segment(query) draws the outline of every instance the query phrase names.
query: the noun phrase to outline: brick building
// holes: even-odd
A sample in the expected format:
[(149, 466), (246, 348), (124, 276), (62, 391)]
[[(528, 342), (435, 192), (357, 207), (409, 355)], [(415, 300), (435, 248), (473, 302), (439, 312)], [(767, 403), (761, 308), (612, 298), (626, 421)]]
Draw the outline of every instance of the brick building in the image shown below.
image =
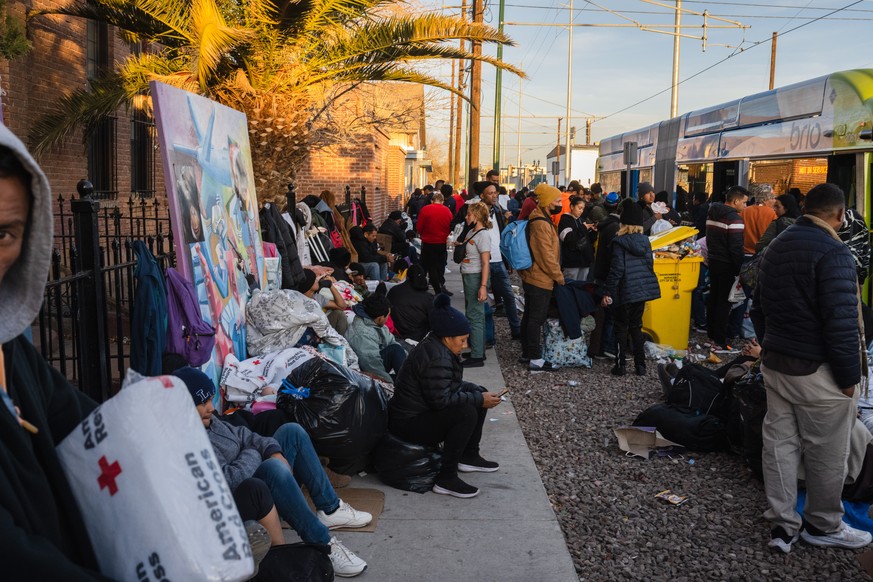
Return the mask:
[[(331, 188), (341, 197), (348, 183), (356, 194), (365, 186), (368, 205), (374, 218), (379, 221), (392, 209), (401, 207), (410, 185), (422, 185), (427, 176), (423, 86), (392, 83), (389, 91), (371, 86), (354, 92), (348, 102), (354, 104), (355, 111), (369, 115), (378, 109), (401, 107), (408, 111), (396, 123), (374, 127), (348, 144), (315, 151), (298, 171), (298, 192), (304, 195)], [(29, 21), (27, 33), (33, 47), (29, 54), (11, 62), (0, 60), (0, 85), (5, 93), (2, 97), (3, 118), (8, 127), (26, 142), (34, 123), (51, 110), (59, 97), (86, 84), (125, 58), (131, 49), (120, 40), (113, 27), (64, 16), (43, 16)], [(80, 131), (72, 133), (58, 146), (38, 158), (56, 194), (75, 195), (77, 182), (83, 178), (90, 178), (103, 205), (124, 207), (129, 198), (166, 196), (157, 139), (152, 121), (131, 110), (123, 109), (98, 127), (93, 137), (84, 142)], [(6, 7), (13, 17), (23, 23), (27, 12), (65, 4), (48, 0), (10, 1)], [(390, 99), (374, 99), (373, 95), (391, 95)], [(382, 119), (394, 117), (383, 112)]]

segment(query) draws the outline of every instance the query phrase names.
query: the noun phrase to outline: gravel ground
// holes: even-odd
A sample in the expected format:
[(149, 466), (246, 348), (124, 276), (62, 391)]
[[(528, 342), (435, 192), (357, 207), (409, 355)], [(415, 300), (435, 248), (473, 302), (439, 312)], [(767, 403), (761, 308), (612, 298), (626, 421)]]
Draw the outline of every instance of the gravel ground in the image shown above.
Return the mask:
[[(687, 452), (679, 457), (648, 460), (628, 457), (619, 448), (612, 428), (631, 424), (640, 411), (659, 400), (660, 391), (655, 362), (649, 362), (647, 377), (610, 375), (611, 362), (595, 360), (592, 370), (579, 368), (532, 374), (516, 361), (520, 354), (520, 344), (510, 340), (506, 318), (496, 318), (498, 358), (525, 436), (557, 516), (581, 580), (666, 580), (687, 581), (710, 580), (870, 580), (856, 561), (857, 551), (816, 548), (799, 542), (790, 554), (772, 553), (767, 546), (769, 527), (762, 515), (767, 506), (763, 488), (739, 456), (723, 453), (698, 454)], [(655, 498), (655, 494), (666, 489), (691, 498), (682, 506), (670, 506)], [(581, 385), (569, 387), (570, 379)]]

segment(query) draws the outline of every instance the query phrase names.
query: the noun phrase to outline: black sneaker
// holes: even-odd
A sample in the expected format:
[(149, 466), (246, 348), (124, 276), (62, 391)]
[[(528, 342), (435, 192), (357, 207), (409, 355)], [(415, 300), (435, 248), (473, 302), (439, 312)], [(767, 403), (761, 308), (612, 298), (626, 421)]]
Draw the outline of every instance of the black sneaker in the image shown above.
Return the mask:
[(555, 371), (560, 369), (560, 366), (552, 363), (546, 360), (542, 365), (537, 365), (531, 362), (528, 365), (528, 369), (531, 371)]
[[(465, 352), (461, 354), (462, 358), (467, 359), (471, 358), (472, 356), (472, 352)], [(482, 359), (485, 360), (487, 360), (487, 355), (484, 355)]]
[(623, 365), (616, 364), (611, 370), (611, 374), (615, 376), (622, 376), (626, 374), (626, 367)]
[(778, 550), (786, 554), (790, 552), (792, 545), (798, 541), (800, 534), (795, 534), (793, 537), (788, 535), (782, 526), (778, 526), (771, 530), (771, 539), (768, 545), (771, 549)]
[(450, 291), (445, 287), (444, 286), (440, 292), (445, 294), (449, 296), (453, 296), (454, 294), (454, 293)]
[(449, 478), (438, 478), (432, 489), (434, 493), (453, 496), (460, 498), (471, 498), (478, 495), (479, 489), (468, 484), (456, 476)]
[(636, 364), (635, 367), (635, 372), (637, 376), (645, 376), (646, 374), (646, 365), (644, 364)]
[(518, 358), (517, 362), (520, 364), (526, 365), (530, 363), (531, 360), (532, 359), (521, 356), (523, 357)]
[(484, 358), (474, 358), (470, 357), (460, 363), (463, 368), (473, 368), (484, 367)]
[(500, 468), (498, 463), (486, 460), (477, 454), (476, 456), (463, 457), (458, 464), (458, 470), (465, 473), (476, 472), (495, 472)]

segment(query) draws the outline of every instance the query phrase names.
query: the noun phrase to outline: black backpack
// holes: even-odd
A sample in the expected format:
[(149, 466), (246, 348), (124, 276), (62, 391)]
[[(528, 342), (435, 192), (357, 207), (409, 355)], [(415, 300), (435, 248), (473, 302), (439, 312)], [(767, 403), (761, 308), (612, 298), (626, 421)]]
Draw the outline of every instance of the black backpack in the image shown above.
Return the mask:
[(738, 405), (742, 431), (742, 454), (748, 465), (757, 477), (762, 478), (762, 450), (763, 446), (762, 431), (763, 422), (767, 411), (767, 397), (762, 374), (750, 372), (734, 384), (733, 391), (734, 398)]
[(475, 232), (471, 236), (467, 236), (472, 228), (471, 225), (465, 225), (457, 239), (463, 243), (455, 246), (453, 253), (453, 261), (458, 264), (460, 264), (465, 260), (467, 252), (467, 246), (473, 238), (480, 232), (487, 230), (483, 228)]
[(680, 407), (686, 408), (700, 415), (714, 415), (723, 421), (727, 419), (729, 402), (726, 396), (726, 388), (716, 375), (710, 370), (698, 364), (687, 364), (680, 369), (667, 396), (667, 403)]
[(330, 556), (330, 545), (300, 543), (273, 546), (261, 562), (256, 576), (250, 580), (254, 582), (334, 582), (334, 571)]
[(694, 451), (703, 452), (723, 451), (727, 449), (727, 437), (725, 424), (715, 415), (697, 414), (692, 410), (668, 404), (659, 403), (650, 407), (641, 413), (634, 422), (634, 426), (654, 427), (667, 439)]

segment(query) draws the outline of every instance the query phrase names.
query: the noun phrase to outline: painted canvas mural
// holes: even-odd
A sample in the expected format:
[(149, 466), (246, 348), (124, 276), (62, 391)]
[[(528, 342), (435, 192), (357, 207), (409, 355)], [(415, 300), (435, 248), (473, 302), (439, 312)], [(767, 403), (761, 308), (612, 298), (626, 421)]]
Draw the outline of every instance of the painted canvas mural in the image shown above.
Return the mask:
[(266, 278), (246, 118), (244, 114), (203, 97), (157, 82), (150, 84), (161, 150), (177, 258), (177, 270), (195, 285), (202, 317), (216, 328), (216, 343), (212, 360), (203, 371), (217, 379), (226, 356), (231, 352), (241, 360), (246, 358), (245, 305), (250, 278), (258, 285)]

